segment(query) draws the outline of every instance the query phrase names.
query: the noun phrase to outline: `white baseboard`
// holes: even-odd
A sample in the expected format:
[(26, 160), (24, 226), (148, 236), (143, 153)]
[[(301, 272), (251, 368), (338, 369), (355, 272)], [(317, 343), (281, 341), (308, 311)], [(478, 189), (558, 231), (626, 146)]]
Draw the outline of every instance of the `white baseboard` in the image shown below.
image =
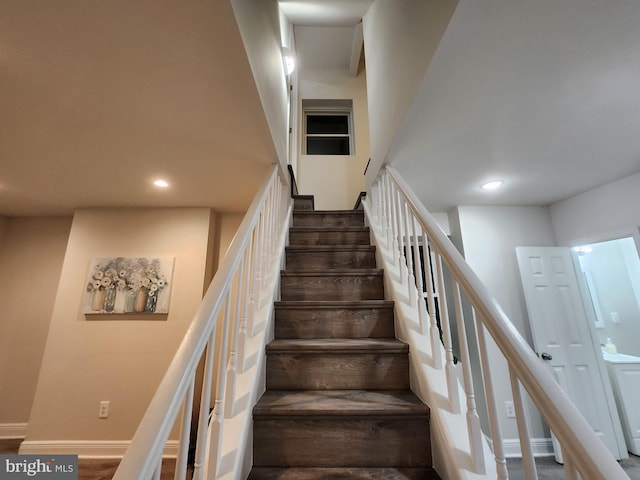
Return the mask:
[(0, 425), (0, 439), (20, 439), (25, 438), (28, 425), (28, 423), (5, 423)]
[[(530, 441), (532, 450), (534, 457), (553, 456), (554, 452), (551, 438), (532, 438)], [(505, 455), (506, 458), (520, 457), (522, 456), (521, 452), (519, 439), (504, 439), (503, 443)]]
[[(77, 441), (69, 440), (33, 441), (25, 440), (20, 447), (19, 454), (64, 454), (77, 455), (83, 458), (122, 458), (131, 441), (95, 441), (83, 440)], [(176, 440), (169, 440), (165, 446), (163, 457), (177, 457), (179, 442)]]

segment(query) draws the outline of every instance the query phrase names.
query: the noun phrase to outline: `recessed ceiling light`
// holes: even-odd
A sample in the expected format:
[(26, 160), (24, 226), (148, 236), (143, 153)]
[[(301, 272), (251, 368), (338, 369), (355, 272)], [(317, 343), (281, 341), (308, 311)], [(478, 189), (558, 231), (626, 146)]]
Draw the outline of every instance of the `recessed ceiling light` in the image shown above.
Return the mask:
[(485, 183), (481, 185), (481, 188), (485, 190), (495, 190), (502, 186), (505, 182), (502, 180), (494, 180)]
[(155, 186), (163, 188), (165, 188), (169, 186), (169, 183), (166, 181), (162, 179), (158, 179), (153, 182)]

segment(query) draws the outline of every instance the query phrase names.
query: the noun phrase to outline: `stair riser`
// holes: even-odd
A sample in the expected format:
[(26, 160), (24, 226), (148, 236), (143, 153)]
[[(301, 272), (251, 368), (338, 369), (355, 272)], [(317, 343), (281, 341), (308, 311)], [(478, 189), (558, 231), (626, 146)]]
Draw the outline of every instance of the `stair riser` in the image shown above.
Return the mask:
[(335, 466), (366, 467), (404, 466), (409, 467), (425, 467), (431, 465), (431, 458), (428, 419), (408, 416), (391, 418), (359, 417), (344, 418), (338, 417), (312, 417), (254, 419), (254, 466), (300, 466), (331, 467)]
[(364, 226), (364, 217), (362, 211), (352, 211), (354, 212), (334, 213), (327, 213), (327, 214), (315, 212), (310, 213), (300, 212), (294, 212), (293, 217), (292, 226), (297, 227), (303, 227), (316, 226), (320, 227), (343, 226)]
[(343, 231), (331, 230), (329, 231), (305, 231), (301, 232), (291, 231), (289, 234), (289, 241), (290, 245), (298, 245), (303, 246), (314, 245), (370, 245), (370, 237), (368, 231)]
[(393, 312), (392, 308), (362, 309), (339, 309), (341, 308), (316, 310), (308, 309), (276, 309), (275, 330), (275, 338), (307, 339), (320, 338), (391, 338), (395, 337)]
[(295, 196), (294, 199), (294, 210), (305, 210), (310, 211), (314, 210), (314, 198), (311, 196)]
[(281, 297), (283, 301), (351, 301), (384, 299), (384, 287), (381, 275), (283, 275), (281, 279)]
[(324, 252), (312, 252), (306, 251), (300, 252), (292, 251), (288, 251), (286, 255), (286, 268), (294, 270), (311, 270), (339, 268), (376, 268), (375, 251), (346, 251)]
[(385, 390), (400, 390), (409, 388), (409, 370), (408, 355), (401, 353), (319, 353), (310, 354), (289, 353), (268, 353), (267, 358), (266, 376), (268, 389), (289, 390), (376, 389)]

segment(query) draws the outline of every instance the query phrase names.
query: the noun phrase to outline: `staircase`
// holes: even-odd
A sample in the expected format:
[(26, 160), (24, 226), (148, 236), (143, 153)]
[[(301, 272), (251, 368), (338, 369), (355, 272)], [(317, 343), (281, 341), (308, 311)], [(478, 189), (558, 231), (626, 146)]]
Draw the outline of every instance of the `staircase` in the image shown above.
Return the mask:
[(369, 233), (361, 210), (327, 212), (296, 204), (286, 257), (286, 268), (281, 275), (281, 301), (275, 303), (275, 339), (266, 346), (266, 392), (254, 408), (253, 468), (248, 480), (367, 479), (439, 479), (431, 465), (429, 410), (409, 389), (408, 346), (394, 338), (393, 303), (384, 300), (383, 272), (376, 268), (375, 247), (369, 246)]

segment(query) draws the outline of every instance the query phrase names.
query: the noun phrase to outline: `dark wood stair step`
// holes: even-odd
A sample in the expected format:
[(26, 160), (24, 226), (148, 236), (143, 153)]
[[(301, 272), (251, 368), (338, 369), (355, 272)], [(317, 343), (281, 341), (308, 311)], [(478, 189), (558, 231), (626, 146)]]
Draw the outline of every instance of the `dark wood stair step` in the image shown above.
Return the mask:
[(286, 301), (305, 300), (338, 300), (351, 301), (384, 299), (383, 269), (331, 269), (327, 270), (306, 271), (286, 270), (281, 272), (281, 299)]
[(364, 212), (359, 210), (347, 210), (329, 211), (316, 210), (312, 211), (293, 211), (292, 227), (309, 226), (364, 226)]
[(350, 394), (342, 391), (326, 391), (317, 396), (311, 392), (284, 392), (280, 394), (267, 392), (254, 409), (254, 465), (262, 466), (351, 467), (427, 467), (431, 465), (429, 422), (429, 411), (411, 391), (384, 392), (356, 391)]
[(299, 468), (265, 467), (254, 467), (249, 475), (248, 480), (439, 480), (440, 478), (434, 470), (428, 467), (418, 468), (324, 468), (317, 467)]
[(267, 353), (281, 353), (285, 352), (290, 353), (301, 353), (305, 354), (326, 353), (394, 353), (408, 354), (409, 349), (408, 344), (395, 339), (352, 339), (337, 338), (333, 339), (275, 339), (265, 346)]
[(314, 210), (314, 195), (293, 195), (294, 205), (294, 211), (302, 210), (309, 211)]
[(350, 227), (292, 227), (289, 231), (289, 241), (290, 245), (370, 245), (370, 238), (369, 227), (360, 226)]
[(266, 391), (254, 408), (253, 417), (302, 416), (392, 416), (408, 415), (429, 417), (429, 408), (410, 390), (389, 391), (381, 390), (326, 390), (320, 391), (313, 390), (309, 391)]
[(287, 269), (300, 270), (336, 269), (355, 268), (359, 269), (364, 268), (370, 269), (376, 267), (375, 246), (357, 245), (339, 245), (333, 246), (325, 245), (315, 246), (290, 246), (286, 248), (286, 265)]
[(369, 300), (356, 302), (342, 301), (285, 301), (275, 302), (275, 337), (280, 339), (291, 338), (307, 339), (316, 338), (395, 338), (393, 302), (382, 300)]
[(377, 389), (384, 390), (400, 390), (409, 388), (409, 370), (408, 345), (396, 340), (372, 339), (334, 339), (310, 340), (274, 340), (267, 345), (266, 375), (267, 389), (286, 390)]

